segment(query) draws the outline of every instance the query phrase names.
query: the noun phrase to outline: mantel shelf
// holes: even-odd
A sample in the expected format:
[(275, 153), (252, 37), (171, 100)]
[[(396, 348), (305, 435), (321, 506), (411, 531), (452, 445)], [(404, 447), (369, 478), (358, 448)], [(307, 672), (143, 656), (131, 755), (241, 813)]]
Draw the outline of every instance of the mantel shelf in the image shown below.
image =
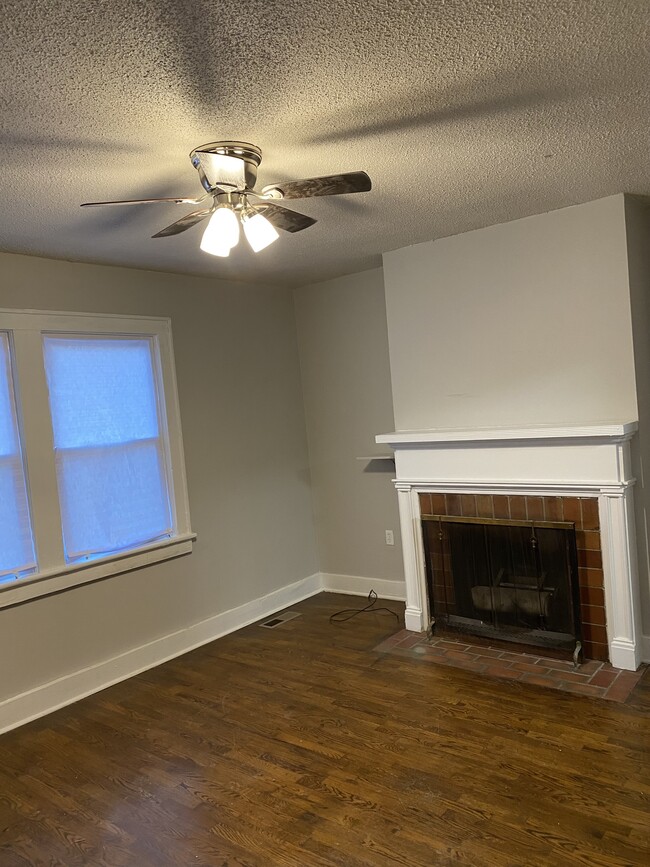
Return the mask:
[(639, 426), (635, 420), (622, 423), (607, 423), (592, 425), (570, 426), (541, 426), (514, 428), (480, 428), (460, 430), (449, 429), (415, 430), (397, 431), (376, 436), (376, 443), (389, 445), (394, 448), (423, 445), (431, 446), (461, 443), (566, 440), (584, 441), (595, 440), (621, 441), (631, 438)]

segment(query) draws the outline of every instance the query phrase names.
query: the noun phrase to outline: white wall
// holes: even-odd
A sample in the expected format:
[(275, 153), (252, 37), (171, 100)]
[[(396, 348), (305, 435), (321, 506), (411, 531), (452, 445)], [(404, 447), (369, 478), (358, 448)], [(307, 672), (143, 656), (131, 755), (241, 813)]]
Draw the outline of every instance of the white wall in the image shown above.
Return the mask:
[[(381, 268), (298, 289), (294, 295), (298, 331), (301, 369), (312, 481), (313, 504), (321, 570), (326, 573), (403, 581), (403, 574), (396, 495), (392, 482), (395, 466), (387, 461), (369, 464), (357, 461), (356, 457), (383, 453), (373, 440), (377, 433), (393, 429), (393, 420), (383, 279)], [(394, 529), (395, 547), (385, 545), (385, 529)]]
[(561, 424), (636, 420), (637, 414), (628, 285), (624, 209), (624, 197), (620, 195), (387, 253), (383, 258), (396, 429), (462, 428), (553, 423)]
[[(636, 527), (639, 555), (638, 559), (644, 634), (650, 636), (650, 404), (650, 206), (631, 197), (626, 197), (625, 207), (629, 277), (634, 343), (634, 349), (639, 418), (639, 431), (633, 442), (636, 483), (635, 487)], [(645, 652), (650, 655), (650, 646)]]
[(274, 287), (244, 285), (176, 275), (0, 254), (0, 307), (64, 310), (171, 316), (193, 528), (199, 535), (192, 555), (0, 611), (0, 700), (186, 627), (313, 574), (318, 570), (309, 491), (309, 476), (292, 298), (290, 291)]

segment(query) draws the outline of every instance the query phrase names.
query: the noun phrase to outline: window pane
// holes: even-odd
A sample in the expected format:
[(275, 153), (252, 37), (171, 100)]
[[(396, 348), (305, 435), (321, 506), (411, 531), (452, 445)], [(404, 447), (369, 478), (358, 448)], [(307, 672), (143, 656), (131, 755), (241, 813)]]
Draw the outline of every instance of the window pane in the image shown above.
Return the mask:
[(46, 365), (56, 448), (67, 448), (114, 443), (158, 437), (158, 417), (155, 382), (152, 366), (151, 345), (149, 339), (73, 337), (49, 337), (45, 338)]
[(36, 566), (23, 463), (20, 451), (17, 418), (10, 367), (9, 341), (6, 333), (0, 333), (0, 581), (11, 580), (34, 570)]
[(105, 448), (65, 450), (57, 453), (57, 468), (62, 513), (64, 517), (66, 554), (70, 559), (131, 548), (171, 533), (170, 518), (162, 462), (156, 442), (148, 440)]
[(70, 336), (46, 336), (43, 341), (52, 419), (65, 553), (68, 561), (129, 549), (172, 534), (172, 525), (166, 466), (158, 419), (159, 398), (153, 362), (151, 342), (147, 338)]

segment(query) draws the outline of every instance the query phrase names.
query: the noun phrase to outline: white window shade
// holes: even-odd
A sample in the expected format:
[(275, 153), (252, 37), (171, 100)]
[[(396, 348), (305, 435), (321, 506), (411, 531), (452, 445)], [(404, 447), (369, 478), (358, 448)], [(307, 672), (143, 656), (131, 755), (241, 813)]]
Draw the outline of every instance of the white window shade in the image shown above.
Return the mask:
[(21, 452), (12, 374), (8, 334), (0, 332), (0, 582), (4, 582), (26, 575), (35, 570), (36, 566), (23, 462)]
[(52, 423), (64, 545), (66, 561), (73, 562), (131, 549), (173, 535), (173, 525), (166, 444), (161, 421), (164, 417), (162, 390), (159, 380), (155, 340), (144, 337), (102, 337), (48, 334), (44, 336), (44, 354)]

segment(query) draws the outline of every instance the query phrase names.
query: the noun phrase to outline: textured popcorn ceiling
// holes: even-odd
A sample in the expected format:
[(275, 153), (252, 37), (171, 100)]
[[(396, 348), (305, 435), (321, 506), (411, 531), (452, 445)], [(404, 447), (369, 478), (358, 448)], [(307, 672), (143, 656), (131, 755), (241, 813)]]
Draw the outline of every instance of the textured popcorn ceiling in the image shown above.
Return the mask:
[[(295, 0), (195, 0), (181, 3), (156, 0), (4, 0), (2, 11), (0, 145), (2, 206), (0, 249), (72, 259), (298, 285), (378, 265), (383, 251), (625, 191), (650, 195), (649, 101), (650, 87), (650, 3), (646, 0), (522, 0), (518, 2), (443, 0), (330, 0), (320, 3)], [(126, 209), (80, 210), (81, 201), (199, 193), (201, 186), (187, 156), (192, 147), (221, 138), (254, 142), (264, 150), (259, 183), (363, 169), (371, 175), (375, 187), (369, 194), (289, 203), (320, 222), (255, 256), (243, 242), (227, 262), (199, 252), (200, 226), (176, 237), (152, 240), (150, 235), (190, 210), (192, 206), (156, 205)]]

